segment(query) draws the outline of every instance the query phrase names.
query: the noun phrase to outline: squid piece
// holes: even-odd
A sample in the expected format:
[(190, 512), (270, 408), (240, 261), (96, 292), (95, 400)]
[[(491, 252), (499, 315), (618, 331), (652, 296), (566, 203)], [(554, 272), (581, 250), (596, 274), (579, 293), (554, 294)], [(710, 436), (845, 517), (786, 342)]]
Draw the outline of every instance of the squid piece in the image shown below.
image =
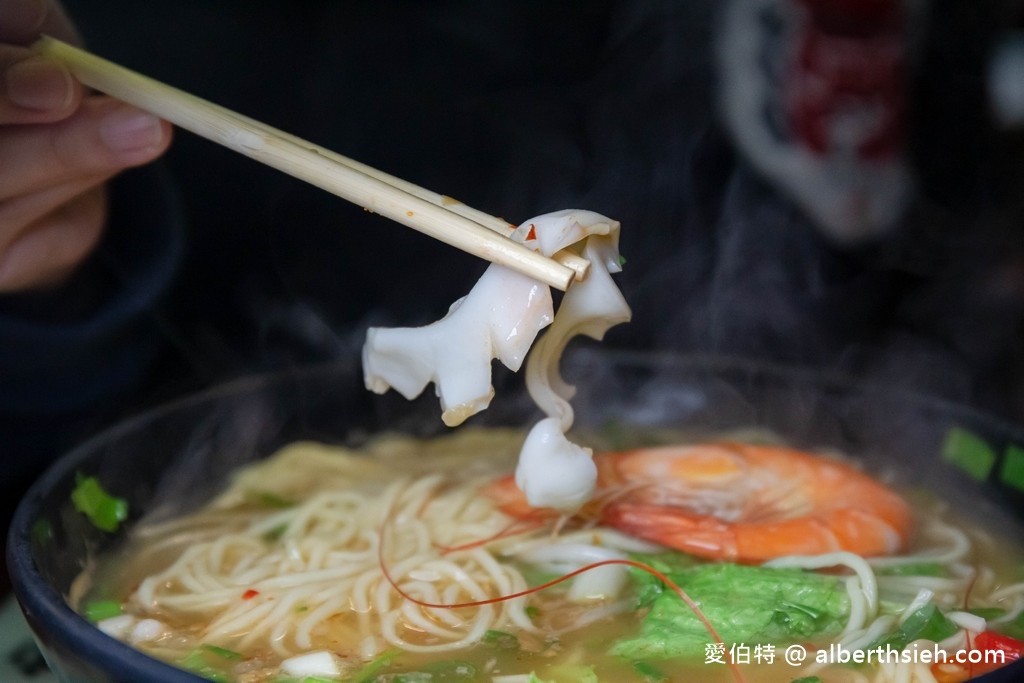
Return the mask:
[(421, 328), (370, 328), (363, 349), (364, 381), (369, 390), (382, 394), (392, 388), (408, 399), (417, 398), (431, 381), (435, 384), (445, 425), (455, 426), (489, 406), (494, 394), (491, 378), (491, 363), (496, 358), (512, 371), (518, 371), (541, 329), (552, 327), (532, 352), (527, 370), (527, 387), (532, 398), (548, 416), (532, 429), (523, 447), (515, 479), (531, 505), (558, 509), (565, 514), (572, 514), (592, 497), (597, 476), (590, 449), (574, 445), (565, 436), (575, 418), (569, 401), (575, 390), (561, 379), (558, 363), (570, 339), (581, 333), (600, 341), (610, 327), (629, 320), (632, 312), (610, 276), (622, 269), (618, 251), (619, 223), (589, 210), (565, 210), (536, 217), (520, 225), (511, 237), (548, 256), (564, 248), (573, 248), (592, 262), (589, 277), (570, 286), (563, 299), (555, 315), (550, 290), (544, 285), (498, 265), (491, 265), (466, 297), (454, 302), (445, 318)]
[(433, 381), (441, 404), (443, 422), (449, 426), (456, 426), (472, 415), (487, 408), (494, 394), (491, 382), (491, 361), (496, 358), (513, 371), (518, 371), (529, 349), (540, 330), (552, 322), (554, 315), (550, 291), (547, 287), (503, 266), (491, 264), (469, 294), (453, 303), (445, 317), (427, 326), (415, 328), (370, 328), (363, 349), (364, 380), (369, 390), (382, 395), (391, 387), (410, 400), (418, 396)]
[(570, 430), (574, 417), (570, 402), (576, 390), (561, 379), (559, 362), (568, 343), (577, 335), (586, 335), (598, 341), (602, 340), (608, 329), (631, 319), (631, 310), (612, 278), (610, 274), (622, 271), (618, 248), (618, 231), (605, 235), (591, 235), (585, 243), (581, 254), (591, 261), (591, 274), (587, 279), (570, 287), (563, 298), (552, 326), (534, 348), (527, 366), (526, 383), (529, 393), (537, 405), (550, 417), (559, 418), (563, 432)]
[[(416, 398), (432, 381), (435, 385), (445, 424), (454, 426), (489, 406), (494, 393), (491, 383), (491, 361), (497, 359), (512, 371), (518, 371), (539, 332), (556, 319), (550, 290), (542, 284), (499, 265), (491, 265), (466, 297), (454, 302), (445, 318), (420, 328), (370, 328), (363, 349), (364, 380), (368, 389), (381, 394), (392, 388), (408, 399)], [(591, 235), (607, 235), (611, 243), (617, 244), (618, 223), (593, 212), (568, 210), (539, 216), (523, 223), (512, 237), (548, 256)], [(569, 290), (584, 289), (602, 269), (599, 263), (586, 281), (573, 285)]]
[(591, 499), (596, 487), (597, 469), (594, 462), (592, 449), (579, 446), (568, 440), (560, 427), (559, 418), (549, 417), (538, 422), (530, 431), (521, 449), (515, 475), (516, 486), (522, 492), (531, 508), (553, 508), (566, 515), (574, 514)]

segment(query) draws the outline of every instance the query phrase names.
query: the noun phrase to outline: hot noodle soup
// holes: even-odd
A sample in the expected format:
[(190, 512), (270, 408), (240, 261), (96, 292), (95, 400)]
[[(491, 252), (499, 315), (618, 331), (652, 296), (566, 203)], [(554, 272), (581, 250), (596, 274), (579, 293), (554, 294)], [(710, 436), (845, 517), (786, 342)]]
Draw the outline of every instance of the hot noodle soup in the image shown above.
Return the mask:
[[(1020, 555), (1007, 555), (1005, 545), (948, 515), (944, 505), (921, 493), (898, 494), (834, 456), (796, 452), (760, 437), (758, 444), (727, 440), (680, 446), (678, 435), (650, 437), (673, 445), (597, 455), (598, 493), (571, 519), (526, 505), (509, 477), (525, 435), (513, 430), (465, 428), (432, 441), (381, 435), (360, 451), (301, 441), (239, 472), (229, 487), (202, 509), (183, 518), (137, 525), (125, 546), (78, 579), (72, 601), (105, 632), (159, 658), (215, 681), (360, 682), (494, 681), (498, 683), (649, 681), (790, 681), (803, 677), (819, 681), (963, 680), (995, 665), (928, 662), (910, 652), (972, 650), (977, 658), (1020, 645), (1024, 605)], [(890, 661), (850, 664), (856, 653), (890, 652)], [(808, 655), (800, 665), (786, 660), (793, 645)], [(855, 492), (843, 498), (829, 487)]]
[[(597, 436), (573, 432), (575, 388), (561, 378), (560, 359), (569, 340), (580, 333), (598, 339), (632, 314), (610, 276), (619, 270), (618, 223), (594, 212), (570, 210), (536, 217), (516, 229), (523, 242), (549, 255), (569, 247), (590, 260), (593, 273), (567, 291), (555, 315), (550, 291), (495, 265), (437, 322), (422, 328), (370, 329), (362, 352), (366, 388), (413, 398), (434, 382), (445, 423), (454, 427), (491, 404), (491, 360), (518, 371), (539, 330), (551, 327), (532, 349), (526, 369), (526, 390), (546, 416), (526, 432), (463, 427), (449, 436), (427, 440), (381, 435), (359, 451), (301, 441), (238, 473), (231, 486), (200, 511), (169, 521), (139, 524), (122, 550), (79, 578), (73, 602), (106, 633), (211, 680), (244, 683), (429, 683), (445, 681), (524, 683), (708, 681), (962, 681), (1024, 653), (1024, 590), (1019, 561), (996, 555), (991, 539), (948, 517), (936, 501), (912, 501), (835, 454), (803, 452), (761, 435), (750, 441), (734, 435), (689, 444), (679, 435), (631, 434), (627, 450), (601, 449)], [(954, 661), (957, 653), (972, 652), (979, 661)]]

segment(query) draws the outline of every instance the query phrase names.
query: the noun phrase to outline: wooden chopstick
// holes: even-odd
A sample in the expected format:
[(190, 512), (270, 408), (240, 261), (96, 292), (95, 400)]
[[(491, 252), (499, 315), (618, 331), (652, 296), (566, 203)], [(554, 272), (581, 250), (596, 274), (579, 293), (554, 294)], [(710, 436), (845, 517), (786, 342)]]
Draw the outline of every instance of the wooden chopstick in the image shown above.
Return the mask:
[[(270, 127), (262, 123), (218, 106), (212, 105), (228, 114), (236, 116), (247, 124), (259, 128), (267, 133), (281, 136), (307, 148), (315, 149), (317, 153), (364, 174), (452, 212), (506, 237), (511, 237), (517, 226), (499, 217), (485, 213), (449, 196), (437, 193), (374, 168), (333, 151), (313, 144), (293, 135)], [(575, 271), (575, 280), (583, 280), (589, 275), (590, 261), (567, 249), (563, 249), (552, 255), (551, 259)]]
[(83, 84), (152, 113), (178, 126), (409, 227), (477, 256), (513, 269), (563, 291), (575, 280), (586, 278), (590, 263), (576, 254), (563, 250), (550, 259), (508, 238), (515, 226), (447, 197), (410, 183), (143, 75), (53, 38), (44, 36), (32, 46), (35, 51), (62, 61)]

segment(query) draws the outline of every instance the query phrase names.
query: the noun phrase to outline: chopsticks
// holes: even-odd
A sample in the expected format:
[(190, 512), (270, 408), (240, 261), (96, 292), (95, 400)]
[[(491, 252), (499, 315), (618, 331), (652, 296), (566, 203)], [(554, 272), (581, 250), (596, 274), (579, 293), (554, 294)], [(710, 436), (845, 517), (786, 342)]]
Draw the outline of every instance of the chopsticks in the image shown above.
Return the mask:
[(33, 44), (34, 51), (62, 61), (83, 84), (145, 110), (180, 127), (329, 192), (464, 251), (515, 270), (564, 292), (574, 280), (586, 278), (591, 263), (566, 249), (548, 258), (508, 238), (517, 227), (462, 203), (393, 176), (148, 77), (46, 35)]

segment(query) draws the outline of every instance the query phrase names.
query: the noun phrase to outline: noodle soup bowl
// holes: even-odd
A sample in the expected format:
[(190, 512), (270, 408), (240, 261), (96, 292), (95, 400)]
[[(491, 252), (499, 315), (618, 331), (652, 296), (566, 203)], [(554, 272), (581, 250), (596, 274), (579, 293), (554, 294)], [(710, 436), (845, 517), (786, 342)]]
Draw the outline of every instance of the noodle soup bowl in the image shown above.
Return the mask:
[[(48, 664), (61, 681), (190, 683), (204, 679), (152, 658), (105, 634), (68, 605), (78, 576), (95, 565), (97, 556), (116, 547), (139, 520), (163, 520), (194, 509), (225, 485), (231, 472), (299, 439), (356, 446), (383, 429), (427, 437), (444, 431), (433, 395), (409, 403), (394, 395), (374, 396), (364, 390), (358, 361), (346, 362), (235, 382), (129, 420), (92, 439), (61, 459), (30, 489), (17, 510), (9, 536), (7, 558), (15, 594)], [(614, 447), (645, 443), (652, 432), (675, 429), (697, 437), (746, 430), (767, 430), (798, 447), (836, 449), (864, 461), (866, 469), (904, 485), (924, 488), (957, 504), (978, 524), (1020, 544), (1024, 491), (1011, 474), (1024, 453), (1024, 430), (959, 406), (885, 386), (858, 384), (843, 378), (731, 359), (606, 353), (584, 346), (563, 360), (563, 374), (580, 390), (574, 401), (577, 431)], [(128, 519), (115, 531), (103, 531), (77, 510), (70, 496), (80, 476), (93, 477), (109, 492), (128, 501)], [(498, 372), (497, 394), (489, 410), (470, 419), (469, 424), (527, 427), (539, 417), (516, 376)], [(1024, 660), (977, 678), (989, 682), (1024, 680)]]

